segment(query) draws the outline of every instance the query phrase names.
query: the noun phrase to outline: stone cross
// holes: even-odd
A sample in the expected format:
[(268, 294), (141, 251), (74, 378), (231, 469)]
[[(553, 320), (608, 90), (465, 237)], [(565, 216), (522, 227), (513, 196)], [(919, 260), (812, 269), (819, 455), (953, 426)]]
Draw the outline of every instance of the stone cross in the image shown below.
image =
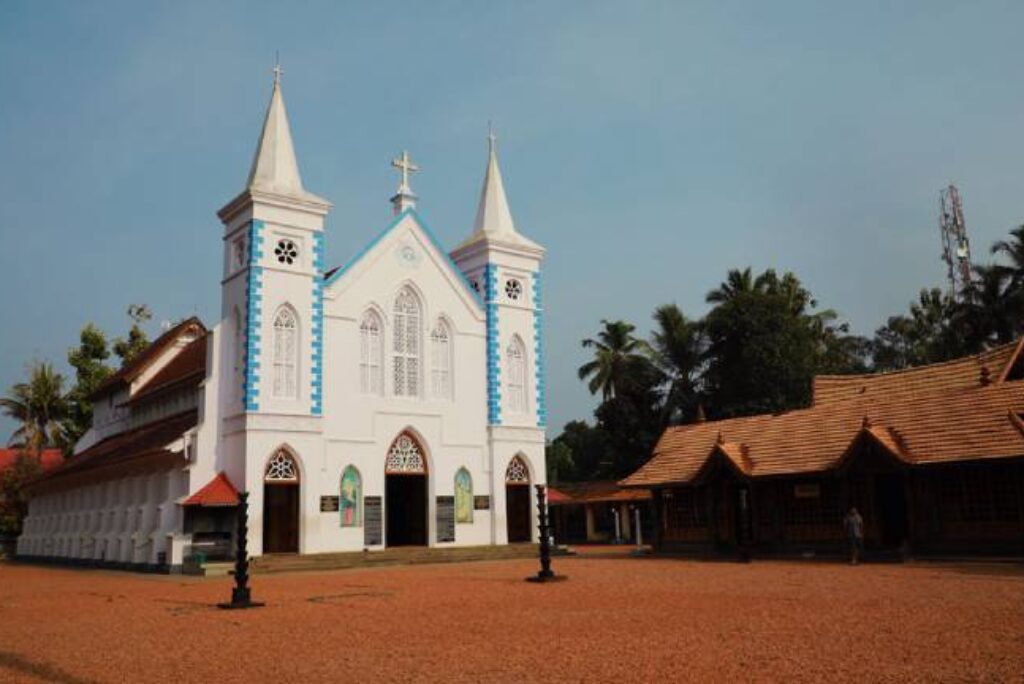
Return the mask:
[(419, 167), (413, 163), (407, 151), (403, 151), (401, 157), (394, 159), (391, 163), (392, 167), (400, 170), (402, 175), (401, 184), (398, 191), (399, 194), (408, 194), (411, 192), (409, 186), (409, 174), (419, 171)]

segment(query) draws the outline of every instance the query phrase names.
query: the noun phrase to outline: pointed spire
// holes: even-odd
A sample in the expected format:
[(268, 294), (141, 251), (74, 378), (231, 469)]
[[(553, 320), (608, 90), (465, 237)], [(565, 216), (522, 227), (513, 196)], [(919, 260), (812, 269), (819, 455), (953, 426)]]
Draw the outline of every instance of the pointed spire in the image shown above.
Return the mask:
[(488, 138), (489, 144), (489, 158), (475, 222), (474, 233), (481, 233), (496, 237), (502, 236), (507, 238), (517, 234), (508, 203), (498, 162), (496, 143), (496, 137), (489, 126)]
[(283, 70), (278, 62), (273, 69), (274, 76), (273, 89), (260, 138), (247, 182), (247, 188), (262, 190), (287, 195), (303, 196), (307, 195), (302, 185), (295, 154), (280, 85), (280, 78)]

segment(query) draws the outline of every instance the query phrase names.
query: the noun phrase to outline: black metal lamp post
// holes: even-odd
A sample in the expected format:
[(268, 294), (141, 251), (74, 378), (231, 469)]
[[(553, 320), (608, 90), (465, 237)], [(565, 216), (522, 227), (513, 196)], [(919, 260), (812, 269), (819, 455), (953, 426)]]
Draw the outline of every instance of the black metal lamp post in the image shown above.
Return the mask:
[(248, 492), (240, 492), (237, 519), (235, 568), (234, 572), (235, 586), (232, 591), (231, 601), (227, 603), (219, 603), (218, 607), (224, 609), (242, 609), (260, 607), (266, 604), (259, 602), (251, 601), (251, 591), (248, 586), (248, 567), (249, 563), (247, 551), (248, 513)]
[(564, 575), (556, 575), (551, 569), (551, 563), (550, 530), (548, 521), (545, 490), (545, 486), (539, 484), (535, 486), (537, 496), (538, 516), (540, 540), (540, 557), (541, 570), (534, 576), (527, 577), (527, 581), (541, 583), (564, 580), (568, 578)]

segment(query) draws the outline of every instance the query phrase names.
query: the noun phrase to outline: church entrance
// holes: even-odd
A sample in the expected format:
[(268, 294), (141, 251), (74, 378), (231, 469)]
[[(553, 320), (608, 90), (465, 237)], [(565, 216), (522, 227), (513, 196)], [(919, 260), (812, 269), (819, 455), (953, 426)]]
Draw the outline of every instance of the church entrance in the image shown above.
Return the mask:
[(530, 483), (529, 472), (525, 462), (517, 455), (512, 459), (506, 471), (506, 509), (507, 535), (509, 543), (519, 543), (531, 541), (532, 537)]
[(298, 553), (299, 547), (300, 487), (298, 467), (294, 459), (284, 450), (280, 450), (269, 460), (265, 473), (263, 505), (263, 553)]
[(401, 546), (428, 546), (428, 476), (425, 459), (418, 443), (410, 434), (402, 433), (395, 441), (388, 453), (385, 469), (385, 505), (386, 535), (385, 542), (388, 547)]

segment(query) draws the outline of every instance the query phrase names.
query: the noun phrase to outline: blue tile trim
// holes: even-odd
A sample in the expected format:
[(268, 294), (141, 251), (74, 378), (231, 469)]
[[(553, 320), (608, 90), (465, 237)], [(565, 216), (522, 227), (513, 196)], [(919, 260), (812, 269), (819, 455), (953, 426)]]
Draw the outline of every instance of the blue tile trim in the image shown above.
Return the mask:
[(547, 422), (545, 374), (545, 359), (543, 339), (543, 313), (541, 281), (541, 274), (538, 270), (532, 277), (534, 330), (535, 378), (536, 389), (537, 423), (538, 427), (546, 427)]
[(496, 267), (492, 264), (486, 264), (484, 271), (484, 290), (486, 321), (488, 416), (488, 422), (492, 425), (501, 425), (500, 361), (500, 341), (498, 319), (498, 296)]
[(347, 262), (331, 274), (324, 282), (325, 286), (330, 286), (364, 257), (408, 215), (412, 216), (433, 246), (446, 260), (449, 266), (476, 303), (483, 308), (484, 304), (480, 296), (473, 288), (467, 277), (455, 263), (444, 249), (434, 233), (418, 214), (411, 207), (395, 217), (391, 223), (369, 243), (358, 252)]
[(262, 249), (264, 238), (262, 234), (264, 226), (262, 221), (253, 220), (250, 224), (248, 240), (249, 250), (249, 268), (246, 279), (246, 336), (245, 340), (246, 350), (244, 365), (243, 386), (244, 408), (246, 412), (254, 412), (259, 410), (259, 369), (261, 312), (263, 268), (258, 265), (263, 255)]
[(311, 370), (311, 415), (318, 416), (322, 414), (323, 337), (323, 294), (324, 280), (323, 275), (324, 237), (323, 233), (316, 233), (314, 237), (313, 252), (313, 266), (314, 270), (312, 296), (312, 324), (311, 337), (312, 341)]

